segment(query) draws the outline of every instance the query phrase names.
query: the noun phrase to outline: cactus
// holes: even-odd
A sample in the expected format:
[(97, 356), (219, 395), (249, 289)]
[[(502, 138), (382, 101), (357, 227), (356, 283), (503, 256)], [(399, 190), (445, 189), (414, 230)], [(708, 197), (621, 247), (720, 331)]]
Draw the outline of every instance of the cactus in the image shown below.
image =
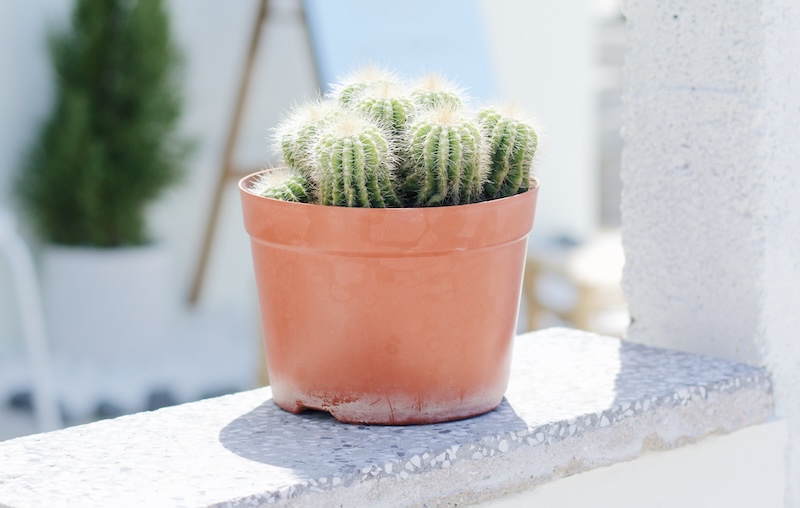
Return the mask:
[(481, 132), (477, 123), (467, 118), (451, 106), (428, 111), (409, 126), (407, 137), (408, 147), (408, 158), (407, 165), (409, 173), (404, 186), (404, 190), (410, 198), (413, 206), (428, 206), (466, 204), (481, 200), (482, 189), (488, 169), (488, 160), (485, 154)]
[(511, 110), (505, 111), (499, 111), (494, 108), (484, 108), (477, 115), (478, 120), (485, 132), (489, 148), (490, 158), (490, 172), (485, 187), (486, 198), (491, 199), (507, 197), (528, 189), (531, 176), (531, 165), (537, 148), (538, 138), (534, 128), (528, 123), (518, 118), (516, 112)]
[(288, 117), (276, 130), (276, 142), (287, 165), (307, 178), (310, 176), (312, 166), (310, 158), (311, 148), (316, 140), (317, 131), (327, 122), (334, 118), (339, 112), (328, 102), (317, 100), (307, 105), (295, 108)]
[(395, 161), (389, 137), (379, 125), (352, 112), (346, 112), (324, 127), (314, 147), (316, 156), (315, 167), (315, 178), (319, 186), (319, 204), (355, 207), (387, 207), (400, 206), (401, 202), (395, 190)]
[(443, 107), (448, 107), (458, 109), (464, 106), (465, 99), (465, 95), (463, 91), (451, 82), (435, 74), (431, 74), (419, 80), (413, 87), (410, 94), (414, 102), (419, 108), (432, 109)]
[(311, 195), (310, 189), (311, 185), (305, 176), (297, 172), (290, 170), (281, 171), (267, 172), (253, 185), (252, 192), (261, 196), (291, 202), (309, 203)]
[(351, 103), (354, 109), (366, 115), (392, 131), (393, 134), (398, 135), (404, 130), (406, 123), (415, 116), (415, 106), (403, 89), (396, 85), (388, 82), (383, 83), (366, 90), (358, 97), (353, 99)]
[(289, 117), (277, 130), (277, 143), (291, 171), (281, 179), (262, 186), (260, 194), (272, 198), (328, 205), (356, 207), (434, 206), (467, 204), (514, 195), (529, 189), (532, 163), (539, 142), (534, 128), (512, 110), (485, 108), (476, 113), (466, 107), (468, 99), (456, 85), (436, 75), (429, 75), (410, 87), (398, 80), (392, 72), (372, 67), (348, 77), (335, 86), (333, 93), (306, 106), (295, 108)]
[(399, 81), (395, 74), (387, 70), (377, 67), (369, 66), (344, 78), (340, 82), (333, 86), (332, 95), (337, 102), (344, 106), (350, 106), (366, 92), (372, 89), (385, 85), (397, 85)]

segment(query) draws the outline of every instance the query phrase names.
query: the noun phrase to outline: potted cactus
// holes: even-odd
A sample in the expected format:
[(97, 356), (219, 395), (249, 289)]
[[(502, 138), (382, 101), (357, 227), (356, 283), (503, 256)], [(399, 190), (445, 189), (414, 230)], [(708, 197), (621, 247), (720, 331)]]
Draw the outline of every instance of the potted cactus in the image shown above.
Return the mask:
[(532, 227), (538, 187), (530, 172), (538, 138), (531, 124), (509, 109), (487, 107), (471, 110), (468, 98), (453, 84), (434, 75), (408, 85), (387, 72), (370, 69), (341, 81), (328, 96), (295, 109), (278, 129), (276, 139), (286, 166), (250, 175), (240, 182), (245, 225), (251, 240), (273, 398), (280, 407), (296, 413), (308, 408), (327, 411), (340, 421), (353, 423), (410, 424), (446, 421), (482, 414), (498, 406), (506, 389), (528, 236)]

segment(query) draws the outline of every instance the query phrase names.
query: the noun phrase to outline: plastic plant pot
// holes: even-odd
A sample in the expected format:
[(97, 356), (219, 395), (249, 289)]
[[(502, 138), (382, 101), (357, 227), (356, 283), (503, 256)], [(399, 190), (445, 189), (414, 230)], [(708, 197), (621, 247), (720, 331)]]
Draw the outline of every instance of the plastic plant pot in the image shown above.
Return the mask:
[(286, 202), (259, 196), (248, 191), (258, 172), (239, 181), (245, 227), (250, 236), (270, 380), (275, 404), (295, 414), (309, 408), (329, 412), (341, 422), (398, 425), (450, 421), (486, 413), (499, 405), (506, 391), (529, 233), (533, 226), (538, 185), (516, 196), (466, 205), (419, 208), (349, 208)]

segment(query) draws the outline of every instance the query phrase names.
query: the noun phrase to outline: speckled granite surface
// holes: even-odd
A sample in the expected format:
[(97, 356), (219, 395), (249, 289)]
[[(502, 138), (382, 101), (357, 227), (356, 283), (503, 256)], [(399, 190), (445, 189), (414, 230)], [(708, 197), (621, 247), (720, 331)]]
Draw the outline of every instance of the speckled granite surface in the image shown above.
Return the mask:
[(453, 506), (482, 500), (602, 465), (634, 458), (644, 450), (677, 446), (712, 433), (727, 432), (771, 418), (773, 409), (770, 380), (764, 370), (721, 360), (644, 347), (578, 331), (553, 329), (517, 337), (509, 391), (500, 407), (489, 414), (464, 421), (426, 426), (390, 427), (348, 426), (318, 412), (292, 416), (273, 405), (267, 388), (0, 443), (0, 506), (264, 506)]

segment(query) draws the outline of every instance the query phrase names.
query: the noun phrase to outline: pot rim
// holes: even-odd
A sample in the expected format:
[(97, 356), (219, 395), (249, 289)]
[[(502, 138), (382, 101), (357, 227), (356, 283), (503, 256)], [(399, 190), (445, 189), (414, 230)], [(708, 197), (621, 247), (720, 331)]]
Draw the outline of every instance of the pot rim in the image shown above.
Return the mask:
[(283, 201), (257, 195), (248, 190), (250, 182), (262, 172), (258, 172), (241, 179), (239, 185), (244, 217), (244, 226), (252, 241), (297, 250), (311, 249), (338, 255), (404, 256), (425, 254), (429, 255), (477, 249), (517, 241), (527, 237), (532, 229), (538, 192), (538, 185), (524, 192), (508, 197), (464, 205), (400, 208), (353, 208), (341, 206), (327, 206)]
[(324, 208), (343, 211), (338, 213), (350, 213), (354, 214), (382, 212), (399, 214), (400, 213), (418, 213), (423, 210), (433, 210), (462, 209), (466, 207), (492, 206), (493, 204), (516, 198), (529, 192), (538, 190), (540, 184), (538, 178), (530, 177), (531, 186), (525, 191), (514, 195), (501, 198), (491, 199), (469, 204), (416, 207), (388, 207), (384, 208), (366, 207), (328, 206), (310, 203), (304, 203), (285, 201), (256, 194), (252, 191), (252, 181), (263, 174), (286, 169), (285, 166), (265, 169), (246, 175), (239, 180), (238, 185), (240, 191), (259, 199), (275, 203), (281, 206)]

